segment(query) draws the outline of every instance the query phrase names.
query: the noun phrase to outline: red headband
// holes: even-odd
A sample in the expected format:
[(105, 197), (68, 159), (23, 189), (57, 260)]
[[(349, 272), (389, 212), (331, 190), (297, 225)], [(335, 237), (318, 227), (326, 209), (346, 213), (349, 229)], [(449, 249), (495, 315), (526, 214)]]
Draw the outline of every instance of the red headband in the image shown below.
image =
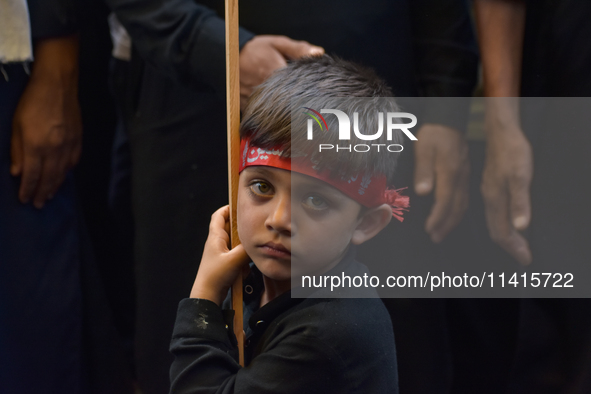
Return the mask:
[(267, 150), (250, 145), (250, 139), (241, 139), (241, 148), (240, 173), (248, 166), (268, 166), (296, 172), (316, 178), (331, 185), (349, 197), (366, 207), (374, 207), (385, 203), (391, 206), (393, 215), (396, 219), (403, 222), (402, 211), (408, 211), (409, 203), (409, 196), (401, 196), (398, 192), (404, 189), (388, 189), (385, 175), (371, 176), (359, 174), (348, 179), (331, 178), (329, 170), (318, 172), (314, 169), (313, 163), (306, 157), (298, 158), (281, 157), (282, 150)]

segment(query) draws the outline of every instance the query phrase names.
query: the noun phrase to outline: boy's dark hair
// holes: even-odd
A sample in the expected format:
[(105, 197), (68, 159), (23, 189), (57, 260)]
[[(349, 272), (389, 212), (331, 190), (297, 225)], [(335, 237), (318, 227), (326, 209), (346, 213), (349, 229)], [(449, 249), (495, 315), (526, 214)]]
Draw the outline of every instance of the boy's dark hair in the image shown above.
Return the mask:
[[(241, 137), (249, 137), (252, 145), (267, 149), (280, 147), (285, 157), (309, 156), (318, 170), (327, 169), (331, 170), (334, 176), (349, 177), (359, 173), (384, 174), (391, 180), (399, 153), (388, 152), (384, 145), (401, 144), (402, 140), (399, 129), (393, 132), (392, 140), (387, 140), (385, 113), (400, 111), (392, 98), (392, 90), (372, 70), (339, 58), (325, 55), (318, 57), (307, 57), (290, 62), (286, 67), (277, 71), (254, 91), (244, 112), (240, 130)], [(360, 140), (352, 131), (350, 140), (341, 142), (338, 138), (338, 121), (336, 115), (325, 116), (329, 132), (323, 131), (315, 133), (313, 142), (307, 139), (306, 121), (311, 118), (306, 115), (303, 107), (318, 109), (325, 108), (338, 109), (348, 114), (353, 128), (353, 112), (359, 113), (359, 130), (365, 134), (375, 133), (378, 128), (378, 112), (384, 113), (383, 125), (384, 129), (381, 138), (371, 141)], [(359, 144), (384, 144), (379, 152), (375, 149), (362, 153), (345, 150), (324, 150), (319, 154), (318, 149), (319, 143), (337, 146), (353, 146)]]

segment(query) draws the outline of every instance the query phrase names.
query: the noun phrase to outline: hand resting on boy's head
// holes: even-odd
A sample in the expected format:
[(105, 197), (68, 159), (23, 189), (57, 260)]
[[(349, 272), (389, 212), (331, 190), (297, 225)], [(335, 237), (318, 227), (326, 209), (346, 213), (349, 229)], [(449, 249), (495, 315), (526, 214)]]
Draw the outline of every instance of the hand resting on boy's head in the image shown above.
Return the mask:
[(246, 43), (240, 52), (239, 58), (240, 78), (240, 93), (241, 109), (244, 110), (248, 99), (255, 88), (266, 80), (274, 71), (287, 65), (287, 61), (300, 58), (306, 56), (318, 56), (324, 54), (324, 48), (313, 45), (305, 41), (297, 41), (285, 36), (267, 35), (258, 35)]
[(240, 274), (242, 267), (250, 261), (242, 245), (239, 245), (230, 251), (229, 246), (230, 239), (228, 230), (229, 218), (229, 206), (226, 205), (215, 212), (212, 216), (209, 229), (209, 234), (205, 244), (202, 259), (199, 268), (190, 296), (192, 298), (208, 299), (219, 305), (223, 302), (229, 289), (236, 278)]

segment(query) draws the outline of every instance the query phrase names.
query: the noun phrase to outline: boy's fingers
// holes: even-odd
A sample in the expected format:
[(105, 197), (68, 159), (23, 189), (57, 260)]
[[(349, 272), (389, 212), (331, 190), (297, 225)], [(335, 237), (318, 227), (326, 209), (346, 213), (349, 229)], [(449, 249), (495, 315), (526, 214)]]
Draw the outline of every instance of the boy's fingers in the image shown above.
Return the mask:
[(237, 266), (241, 266), (250, 262), (250, 259), (245, 250), (242, 244), (239, 244), (228, 252), (226, 254), (231, 261)]
[(209, 228), (210, 234), (214, 234), (218, 236), (224, 236), (222, 235), (228, 236), (227, 232), (225, 231), (225, 227), (226, 223), (229, 219), (229, 206), (227, 205), (222, 207), (217, 210), (212, 214)]
[(223, 219), (225, 221), (229, 219), (229, 205), (225, 205), (216, 210), (212, 215), (212, 219), (215, 217), (219, 217)]
[(230, 221), (226, 221), (224, 227), (225, 232), (228, 234), (232, 233), (231, 232), (231, 225)]

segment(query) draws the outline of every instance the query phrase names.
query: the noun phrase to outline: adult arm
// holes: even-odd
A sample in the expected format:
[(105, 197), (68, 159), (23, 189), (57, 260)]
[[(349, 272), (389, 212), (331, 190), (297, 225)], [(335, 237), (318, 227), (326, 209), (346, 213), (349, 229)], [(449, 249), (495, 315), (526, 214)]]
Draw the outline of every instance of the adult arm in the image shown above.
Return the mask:
[[(108, 4), (130, 35), (134, 46), (145, 61), (152, 65), (179, 83), (200, 89), (205, 85), (213, 88), (220, 97), (225, 97), (225, 23), (214, 11), (192, 0), (106, 0)], [(295, 58), (312, 54), (323, 53), (321, 49), (304, 42), (291, 40), (286, 37), (268, 36), (262, 39), (245, 29), (240, 28), (239, 32), (241, 93), (243, 97), (249, 95), (253, 87), (263, 82), (273, 70), (285, 66), (285, 59)]]
[(530, 264), (532, 257), (527, 240), (518, 232), (528, 227), (531, 218), (530, 195), (530, 186), (533, 174), (533, 155), (531, 147), (521, 128), (519, 116), (519, 100), (524, 29), (525, 23), (525, 2), (521, 0), (476, 0), (475, 7), (482, 57), (484, 88), (487, 99), (485, 120), (486, 128), (486, 158), (481, 189), (484, 199), (487, 224), (491, 238), (522, 264)]
[(69, 169), (77, 163), (81, 149), (81, 121), (78, 100), (78, 39), (75, 34), (77, 26), (76, 2), (69, 0), (29, 0), (29, 6), (33, 44), (34, 60), (29, 81), (21, 97), (13, 118), (13, 127), (11, 141), (11, 175), (20, 176), (19, 198), (24, 204), (32, 201), (35, 207), (42, 208), (47, 200), (55, 194), (61, 185)]
[(420, 195), (426, 195), (434, 192), (434, 203), (425, 225), (425, 229), (435, 243), (442, 241), (459, 223), (468, 205), (468, 183), (469, 169), (467, 144), (463, 133), (469, 109), (469, 100), (461, 97), (471, 97), (476, 81), (478, 56), (467, 2), (463, 0), (442, 1), (426, 0), (411, 0), (410, 4), (413, 27), (413, 36), (417, 77), (421, 95), (427, 97), (446, 97), (440, 100), (424, 100), (427, 104), (423, 117), (425, 122), (418, 132), (415, 147), (415, 192)]

